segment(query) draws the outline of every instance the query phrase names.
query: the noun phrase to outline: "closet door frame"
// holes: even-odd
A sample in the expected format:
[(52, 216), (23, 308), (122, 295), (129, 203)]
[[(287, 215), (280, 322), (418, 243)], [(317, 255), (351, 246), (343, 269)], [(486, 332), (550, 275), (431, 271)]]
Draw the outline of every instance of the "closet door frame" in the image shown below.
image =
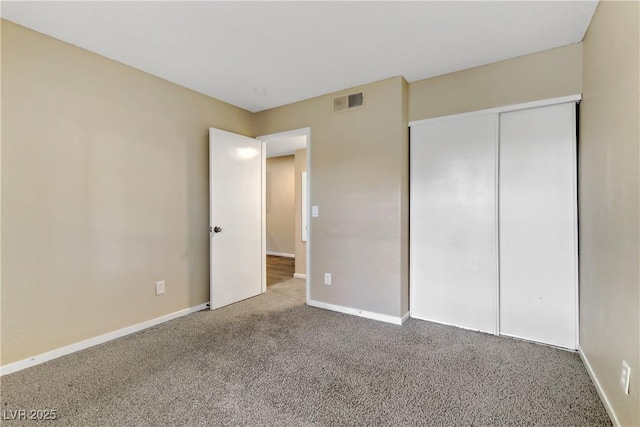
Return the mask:
[[(500, 113), (522, 110), (568, 103), (579, 103), (582, 98), (581, 93), (567, 96), (499, 107), (414, 121), (409, 121), (409, 128), (429, 123), (481, 115), (496, 115), (496, 171), (496, 195), (495, 199), (496, 221), (496, 266), (497, 270), (496, 291), (495, 335), (500, 335), (500, 245), (499, 210), (500, 194), (499, 169), (500, 139), (499, 135), (500, 127)], [(572, 164), (573, 182), (573, 210), (574, 216), (573, 221), (574, 227), (574, 266), (575, 320), (576, 348), (572, 350), (579, 348), (579, 269), (578, 234), (577, 149), (577, 134), (573, 142), (573, 160)], [(413, 270), (410, 265), (409, 289), (410, 293), (410, 316), (415, 318), (412, 308), (415, 292)], [(413, 237), (410, 229), (409, 237), (410, 253), (413, 246)], [(577, 111), (574, 117), (574, 126), (577, 120)], [(410, 211), (410, 217), (414, 212)]]

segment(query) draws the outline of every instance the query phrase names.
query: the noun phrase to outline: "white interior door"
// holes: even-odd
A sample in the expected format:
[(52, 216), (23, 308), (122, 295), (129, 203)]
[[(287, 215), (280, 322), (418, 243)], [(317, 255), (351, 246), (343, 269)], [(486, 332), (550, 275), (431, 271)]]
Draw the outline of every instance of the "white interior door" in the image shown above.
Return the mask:
[(423, 319), (497, 334), (496, 320), (497, 306), (496, 164), (497, 114), (438, 120), (411, 127), (411, 175), (410, 179), (411, 217), (410, 249), (411, 275), (411, 316)]
[(575, 103), (558, 105), (504, 113), (500, 117), (500, 188), (499, 197), (500, 239), (500, 334), (507, 335), (573, 349), (577, 347), (577, 269), (575, 159), (576, 136), (575, 131)]
[(261, 142), (257, 140), (210, 127), (209, 137), (210, 173), (210, 299), (211, 310), (260, 294), (263, 290), (263, 282), (265, 275), (265, 257), (263, 243), (263, 174), (264, 156)]

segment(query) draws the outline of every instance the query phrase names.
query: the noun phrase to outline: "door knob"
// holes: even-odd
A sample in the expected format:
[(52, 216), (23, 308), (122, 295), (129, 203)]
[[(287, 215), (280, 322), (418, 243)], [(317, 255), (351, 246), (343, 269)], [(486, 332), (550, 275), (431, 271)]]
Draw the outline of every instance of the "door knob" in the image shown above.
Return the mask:
[(213, 232), (215, 233), (219, 233), (223, 230), (219, 227), (217, 226), (213, 228)]

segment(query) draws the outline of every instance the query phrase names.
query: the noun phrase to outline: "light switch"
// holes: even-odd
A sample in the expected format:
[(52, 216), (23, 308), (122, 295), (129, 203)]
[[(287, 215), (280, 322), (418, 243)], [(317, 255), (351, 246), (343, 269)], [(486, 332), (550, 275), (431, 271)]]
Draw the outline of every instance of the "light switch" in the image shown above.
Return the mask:
[(312, 217), (319, 217), (319, 210), (317, 205), (313, 205), (312, 208)]

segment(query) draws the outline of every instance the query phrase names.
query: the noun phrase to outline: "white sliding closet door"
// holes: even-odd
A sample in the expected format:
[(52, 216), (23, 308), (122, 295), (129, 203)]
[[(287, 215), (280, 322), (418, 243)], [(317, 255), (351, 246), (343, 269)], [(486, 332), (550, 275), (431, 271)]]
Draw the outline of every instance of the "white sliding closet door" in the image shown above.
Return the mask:
[(488, 332), (496, 333), (497, 272), (496, 233), (496, 158), (497, 114), (439, 120), (411, 127), (411, 250), (411, 316), (417, 318)]
[(576, 145), (575, 104), (570, 103), (500, 114), (500, 185), (499, 189), (500, 283), (500, 333), (507, 335), (573, 349), (577, 348), (577, 274), (575, 154)]

